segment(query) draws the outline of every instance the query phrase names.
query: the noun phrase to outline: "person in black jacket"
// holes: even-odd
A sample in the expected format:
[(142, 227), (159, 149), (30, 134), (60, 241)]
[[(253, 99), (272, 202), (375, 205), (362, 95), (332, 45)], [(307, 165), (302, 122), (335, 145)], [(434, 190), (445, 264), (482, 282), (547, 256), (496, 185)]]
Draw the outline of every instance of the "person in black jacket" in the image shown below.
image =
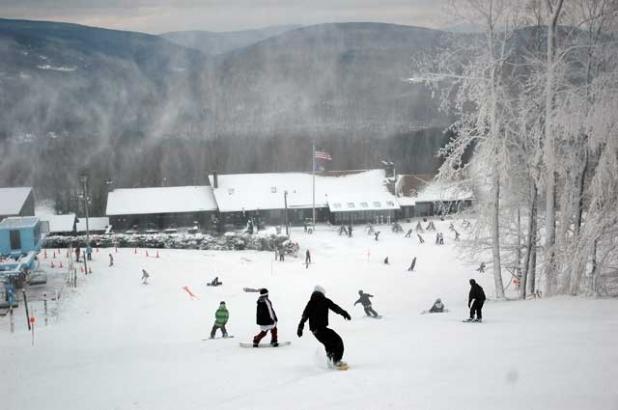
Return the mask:
[(377, 312), (372, 308), (372, 303), (370, 299), (374, 296), (373, 295), (366, 293), (365, 293), (361, 290), (358, 291), (359, 295), (359, 299), (353, 304), (355, 305), (359, 303), (362, 305), (367, 316), (372, 317), (377, 317), (379, 316)]
[(329, 299), (325, 297), (325, 292), (322, 287), (316, 286), (312, 295), (303, 312), (301, 320), (298, 326), (297, 333), (298, 337), (302, 337), (305, 322), (309, 319), (309, 328), (317, 340), (324, 345), (328, 359), (332, 362), (335, 367), (344, 367), (345, 363), (341, 361), (343, 356), (344, 348), (343, 340), (336, 332), (328, 327), (328, 311), (330, 310), (341, 315), (347, 320), (351, 320), (350, 315), (344, 310)]
[(271, 335), (271, 340), (270, 344), (275, 347), (279, 346), (277, 336), (277, 316), (268, 297), (268, 290), (264, 288), (260, 289), (260, 296), (257, 301), (256, 323), (260, 326), (260, 331), (253, 339), (253, 347), (258, 347), (261, 340), (268, 332), (270, 329)]
[[(478, 285), (474, 279), (470, 279), (469, 284), (470, 282), (471, 289), (470, 287), (468, 306), (470, 309), (470, 316), (468, 321), (473, 321), (482, 322), (482, 308), (486, 297), (482, 287)], [(473, 318), (476, 312), (476, 319)]]

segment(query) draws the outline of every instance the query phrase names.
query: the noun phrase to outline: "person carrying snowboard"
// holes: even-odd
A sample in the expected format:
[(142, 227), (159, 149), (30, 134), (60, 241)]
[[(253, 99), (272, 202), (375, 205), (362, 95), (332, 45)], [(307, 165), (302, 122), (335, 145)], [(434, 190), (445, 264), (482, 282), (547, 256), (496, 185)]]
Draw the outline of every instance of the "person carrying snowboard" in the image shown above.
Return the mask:
[(379, 316), (377, 312), (372, 308), (372, 303), (370, 299), (374, 296), (373, 295), (366, 293), (364, 293), (362, 289), (358, 291), (359, 295), (359, 299), (354, 303), (354, 306), (359, 303), (362, 305), (367, 316), (372, 317), (377, 317)]
[(225, 326), (229, 318), (229, 313), (227, 309), (224, 301), (221, 301), (219, 307), (215, 313), (215, 321), (210, 334), (210, 338), (213, 339), (215, 336), (217, 329), (221, 329), (222, 333), (222, 337), (227, 338), (228, 334)]
[[(475, 279), (470, 279), (469, 284), (470, 282), (471, 289), (470, 287), (468, 306), (470, 309), (470, 316), (468, 321), (482, 322), (482, 308), (486, 297), (482, 287), (476, 283)], [(476, 312), (476, 320), (474, 316)]]
[(260, 326), (260, 331), (253, 339), (253, 347), (258, 347), (261, 340), (270, 330), (271, 333), (271, 340), (270, 344), (274, 347), (279, 347), (277, 335), (277, 322), (278, 320), (276, 314), (268, 297), (268, 291), (265, 287), (260, 290), (260, 296), (257, 301), (256, 323)]
[(344, 350), (344, 343), (340, 336), (333, 330), (328, 327), (328, 311), (331, 310), (336, 313), (341, 315), (347, 320), (351, 320), (351, 316), (344, 310), (326, 297), (324, 289), (318, 285), (315, 288), (303, 312), (297, 331), (297, 336), (302, 337), (305, 322), (309, 319), (309, 327), (314, 336), (319, 342), (323, 344), (328, 358), (335, 368), (342, 369), (347, 369), (347, 364), (341, 361)]

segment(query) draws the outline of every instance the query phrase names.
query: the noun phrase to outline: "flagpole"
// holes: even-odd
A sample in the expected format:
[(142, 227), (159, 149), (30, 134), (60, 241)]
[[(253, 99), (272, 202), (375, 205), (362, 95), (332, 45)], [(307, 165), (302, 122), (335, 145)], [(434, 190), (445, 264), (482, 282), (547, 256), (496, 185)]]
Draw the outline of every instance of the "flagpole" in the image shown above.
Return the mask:
[(314, 232), (315, 230), (315, 143), (313, 143), (312, 146), (312, 182), (313, 186), (312, 191), (312, 222)]

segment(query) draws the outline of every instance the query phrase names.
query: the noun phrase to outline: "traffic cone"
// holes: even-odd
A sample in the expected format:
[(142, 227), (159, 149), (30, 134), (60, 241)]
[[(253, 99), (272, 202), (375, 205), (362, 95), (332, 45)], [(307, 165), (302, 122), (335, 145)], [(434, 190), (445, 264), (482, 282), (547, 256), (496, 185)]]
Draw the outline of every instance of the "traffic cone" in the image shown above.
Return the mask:
[(156, 254), (156, 258), (159, 258), (159, 252), (157, 249)]

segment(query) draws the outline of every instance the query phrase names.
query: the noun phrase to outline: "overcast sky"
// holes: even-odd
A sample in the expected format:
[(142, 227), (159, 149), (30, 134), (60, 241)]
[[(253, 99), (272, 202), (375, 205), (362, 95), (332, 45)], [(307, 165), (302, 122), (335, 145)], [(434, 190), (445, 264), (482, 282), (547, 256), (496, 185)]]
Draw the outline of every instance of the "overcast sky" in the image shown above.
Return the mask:
[(448, 0), (0, 0), (0, 17), (71, 22), (94, 26), (151, 33), (156, 34), (171, 31), (194, 30), (231, 31), (276, 25), (297, 24), (306, 25), (326, 22), (373, 21), (438, 28), (450, 25), (445, 16), (444, 6)]

